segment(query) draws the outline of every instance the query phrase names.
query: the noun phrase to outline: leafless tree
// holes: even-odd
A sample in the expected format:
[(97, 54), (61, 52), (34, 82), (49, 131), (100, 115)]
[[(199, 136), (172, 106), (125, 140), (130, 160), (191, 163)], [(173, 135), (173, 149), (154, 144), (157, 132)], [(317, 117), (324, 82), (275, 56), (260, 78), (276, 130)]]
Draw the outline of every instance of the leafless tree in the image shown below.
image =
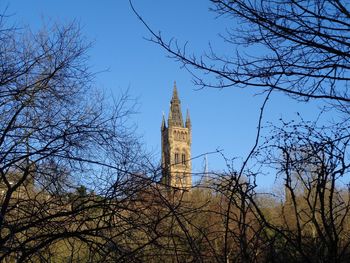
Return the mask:
[(270, 139), (267, 145), (262, 146), (267, 153), (263, 161), (272, 167), (276, 168), (278, 177), (283, 180), (285, 188), (285, 195), (280, 206), (269, 208), (275, 210), (274, 217), (267, 217), (255, 202), (254, 203), (258, 216), (270, 233), (267, 243), (271, 242), (271, 257), (281, 260), (286, 257), (292, 262), (345, 262), (349, 260), (350, 253), (348, 240), (349, 232), (348, 224), (349, 210), (349, 196), (348, 183), (346, 178), (349, 172), (349, 160), (348, 151), (349, 137), (343, 136), (348, 128), (342, 124), (336, 124), (331, 127), (320, 126), (315, 122), (292, 123), (283, 123), (284, 128), (279, 127), (275, 129), (274, 137)]
[[(257, 93), (266, 95), (259, 119), (257, 136), (251, 151), (243, 163), (242, 168), (230, 172), (220, 184), (213, 184), (213, 191), (225, 199), (225, 213), (219, 213), (226, 223), (224, 227), (225, 238), (221, 244), (223, 248), (221, 260), (235, 260), (239, 262), (279, 262), (283, 260), (293, 262), (345, 262), (349, 260), (348, 238), (349, 234), (347, 221), (349, 206), (349, 193), (347, 188), (349, 125), (349, 71), (350, 5), (347, 1), (269, 0), (263, 1), (251, 0), (211, 0), (210, 10), (221, 16), (229, 18), (225, 33), (221, 38), (233, 48), (231, 54), (223, 54), (210, 45), (207, 53), (197, 54), (190, 49), (190, 42), (183, 46), (175, 39), (168, 40), (151, 28), (130, 3), (137, 16), (150, 32), (150, 40), (165, 49), (168, 55), (190, 71), (196, 84), (201, 87), (218, 88), (253, 88)], [(274, 134), (266, 144), (260, 145), (260, 136), (264, 107), (271, 93), (283, 93), (297, 100), (308, 101), (317, 99), (335, 106), (336, 112), (341, 117), (340, 121), (317, 124), (307, 123), (302, 120), (299, 124), (282, 124), (287, 127), (271, 130)], [(253, 172), (249, 166), (251, 158), (260, 156), (264, 151), (268, 153), (258, 165), (279, 167), (276, 177), (283, 177), (286, 194), (280, 205), (276, 202), (269, 208), (263, 204), (262, 194), (257, 191), (255, 177), (259, 172)], [(259, 246), (253, 250), (249, 249), (249, 240)], [(236, 237), (239, 243), (231, 243), (229, 236)], [(233, 226), (238, 226), (239, 232), (232, 231)], [(249, 228), (254, 239), (246, 234)], [(220, 209), (210, 211), (217, 213)]]
[[(201, 86), (218, 88), (233, 87), (255, 87), (258, 92), (269, 90), (279, 91), (305, 100), (318, 98), (336, 101), (338, 103), (349, 103), (348, 87), (349, 33), (349, 4), (345, 1), (296, 1), (292, 0), (264, 1), (228, 1), (212, 0), (211, 10), (222, 16), (232, 19), (232, 24), (228, 24), (226, 30), (227, 34), (222, 36), (224, 41), (233, 45), (231, 55), (221, 54), (212, 48), (204, 55), (193, 55), (184, 47), (179, 46), (176, 40), (168, 41), (149, 27), (140, 15), (136, 13), (149, 30), (152, 36), (151, 40), (167, 50), (171, 56), (181, 63), (189, 70), (193, 69), (195, 83)], [(208, 82), (202, 77), (201, 72), (211, 73), (219, 80), (216, 84)], [(258, 55), (252, 54), (248, 50), (254, 50), (259, 49)]]
[[(111, 259), (126, 258), (131, 262), (141, 243), (134, 241), (135, 230), (147, 223), (134, 220), (134, 216), (143, 214), (141, 210), (128, 206), (134, 200), (139, 188), (152, 184), (152, 180), (140, 175), (148, 173), (142, 161), (148, 161), (144, 158), (142, 147), (135, 136), (133, 127), (127, 121), (133, 109), (126, 94), (115, 100), (106, 100), (100, 91), (93, 87), (93, 75), (88, 67), (88, 59), (87, 50), (89, 46), (81, 35), (78, 23), (48, 26), (46, 30), (32, 33), (28, 30), (7, 27), (3, 17), (0, 26), (0, 197), (0, 261), (11, 262), (11, 261), (50, 262), (55, 259), (60, 260), (95, 262)], [(135, 178), (142, 178), (142, 185), (136, 183)]]

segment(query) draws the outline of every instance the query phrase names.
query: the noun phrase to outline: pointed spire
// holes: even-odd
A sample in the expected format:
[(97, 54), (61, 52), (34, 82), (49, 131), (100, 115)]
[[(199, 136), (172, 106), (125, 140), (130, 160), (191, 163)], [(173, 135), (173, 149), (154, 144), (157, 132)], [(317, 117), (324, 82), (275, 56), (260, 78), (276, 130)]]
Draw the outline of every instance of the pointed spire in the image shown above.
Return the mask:
[(187, 108), (186, 114), (186, 118), (185, 127), (187, 128), (191, 128), (191, 123), (189, 111)]
[(165, 115), (163, 110), (162, 115), (162, 119), (161, 130), (164, 130), (166, 128)]
[(173, 92), (172, 98), (171, 102), (175, 101), (179, 101), (180, 103), (179, 97), (178, 99), (178, 94), (176, 85), (176, 81), (174, 81)]
[(174, 82), (173, 95), (171, 101), (169, 116), (168, 120), (168, 124), (169, 126), (172, 125), (179, 127), (184, 127), (183, 118), (181, 110), (181, 103), (178, 97), (177, 87), (176, 86), (176, 82)]
[(204, 171), (205, 175), (208, 175), (208, 161), (207, 154), (205, 154), (205, 164)]

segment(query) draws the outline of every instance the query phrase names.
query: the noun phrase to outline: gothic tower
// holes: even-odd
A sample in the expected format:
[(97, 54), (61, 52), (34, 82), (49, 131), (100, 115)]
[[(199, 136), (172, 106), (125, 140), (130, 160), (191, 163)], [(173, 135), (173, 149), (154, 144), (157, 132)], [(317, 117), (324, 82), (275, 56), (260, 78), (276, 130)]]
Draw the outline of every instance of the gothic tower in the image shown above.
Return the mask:
[(186, 120), (184, 125), (181, 109), (181, 104), (179, 100), (175, 81), (173, 91), (167, 125), (164, 114), (162, 119), (161, 130), (162, 158), (162, 167), (163, 183), (168, 186), (178, 188), (184, 190), (188, 190), (192, 187), (191, 166), (191, 123), (188, 110), (187, 111)]

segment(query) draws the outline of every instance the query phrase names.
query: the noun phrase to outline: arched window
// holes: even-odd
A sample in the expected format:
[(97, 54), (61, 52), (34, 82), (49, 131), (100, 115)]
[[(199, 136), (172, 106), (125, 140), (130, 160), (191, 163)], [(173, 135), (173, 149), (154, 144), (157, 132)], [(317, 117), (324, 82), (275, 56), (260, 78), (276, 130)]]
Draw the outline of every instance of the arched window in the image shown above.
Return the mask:
[(176, 164), (180, 163), (179, 162), (179, 155), (176, 151), (174, 158), (175, 165)]
[(186, 154), (184, 153), (183, 152), (181, 158), (181, 162), (184, 166), (186, 163)]

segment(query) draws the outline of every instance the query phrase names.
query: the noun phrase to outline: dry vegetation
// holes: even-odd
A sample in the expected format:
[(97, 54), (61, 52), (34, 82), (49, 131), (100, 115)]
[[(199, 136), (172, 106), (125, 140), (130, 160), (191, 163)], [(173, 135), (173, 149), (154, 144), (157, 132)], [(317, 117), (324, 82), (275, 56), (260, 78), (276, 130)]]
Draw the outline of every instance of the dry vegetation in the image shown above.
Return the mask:
[[(339, 121), (320, 125), (316, 122), (283, 123), (270, 129), (273, 135), (261, 144), (259, 134), (251, 152), (241, 168), (222, 174), (205, 174), (206, 182), (187, 193), (159, 185), (161, 171), (150, 167), (150, 161), (126, 120), (132, 112), (125, 94), (111, 103), (93, 89), (93, 75), (89, 72), (86, 53), (88, 46), (83, 40), (76, 24), (53, 26), (45, 31), (33, 33), (8, 26), (2, 17), (0, 35), (0, 228), (0, 261), (7, 262), (350, 262), (350, 202), (348, 185), (349, 163), (348, 153), (349, 135), (348, 95), (349, 25), (350, 14), (348, 6), (340, 1), (212, 1), (215, 12), (243, 19), (239, 36), (229, 35), (228, 41), (250, 45), (263, 43), (272, 54), (258, 58), (237, 58), (232, 60), (212, 54), (199, 60), (166, 43), (160, 36), (153, 34), (155, 41), (188, 67), (214, 74), (219, 80), (217, 87), (239, 86), (260, 88), (266, 99), (261, 111), (259, 125), (260, 130), (265, 105), (271, 93), (278, 91), (302, 100), (325, 99), (342, 117)], [(255, 179), (263, 172), (252, 168), (266, 166), (276, 170), (276, 177), (283, 182), (282, 195), (259, 193)], [(198, 85), (214, 86), (198, 77)], [(249, 167), (251, 160), (255, 160), (261, 165)], [(207, 66), (205, 59), (211, 61), (212, 68)]]

